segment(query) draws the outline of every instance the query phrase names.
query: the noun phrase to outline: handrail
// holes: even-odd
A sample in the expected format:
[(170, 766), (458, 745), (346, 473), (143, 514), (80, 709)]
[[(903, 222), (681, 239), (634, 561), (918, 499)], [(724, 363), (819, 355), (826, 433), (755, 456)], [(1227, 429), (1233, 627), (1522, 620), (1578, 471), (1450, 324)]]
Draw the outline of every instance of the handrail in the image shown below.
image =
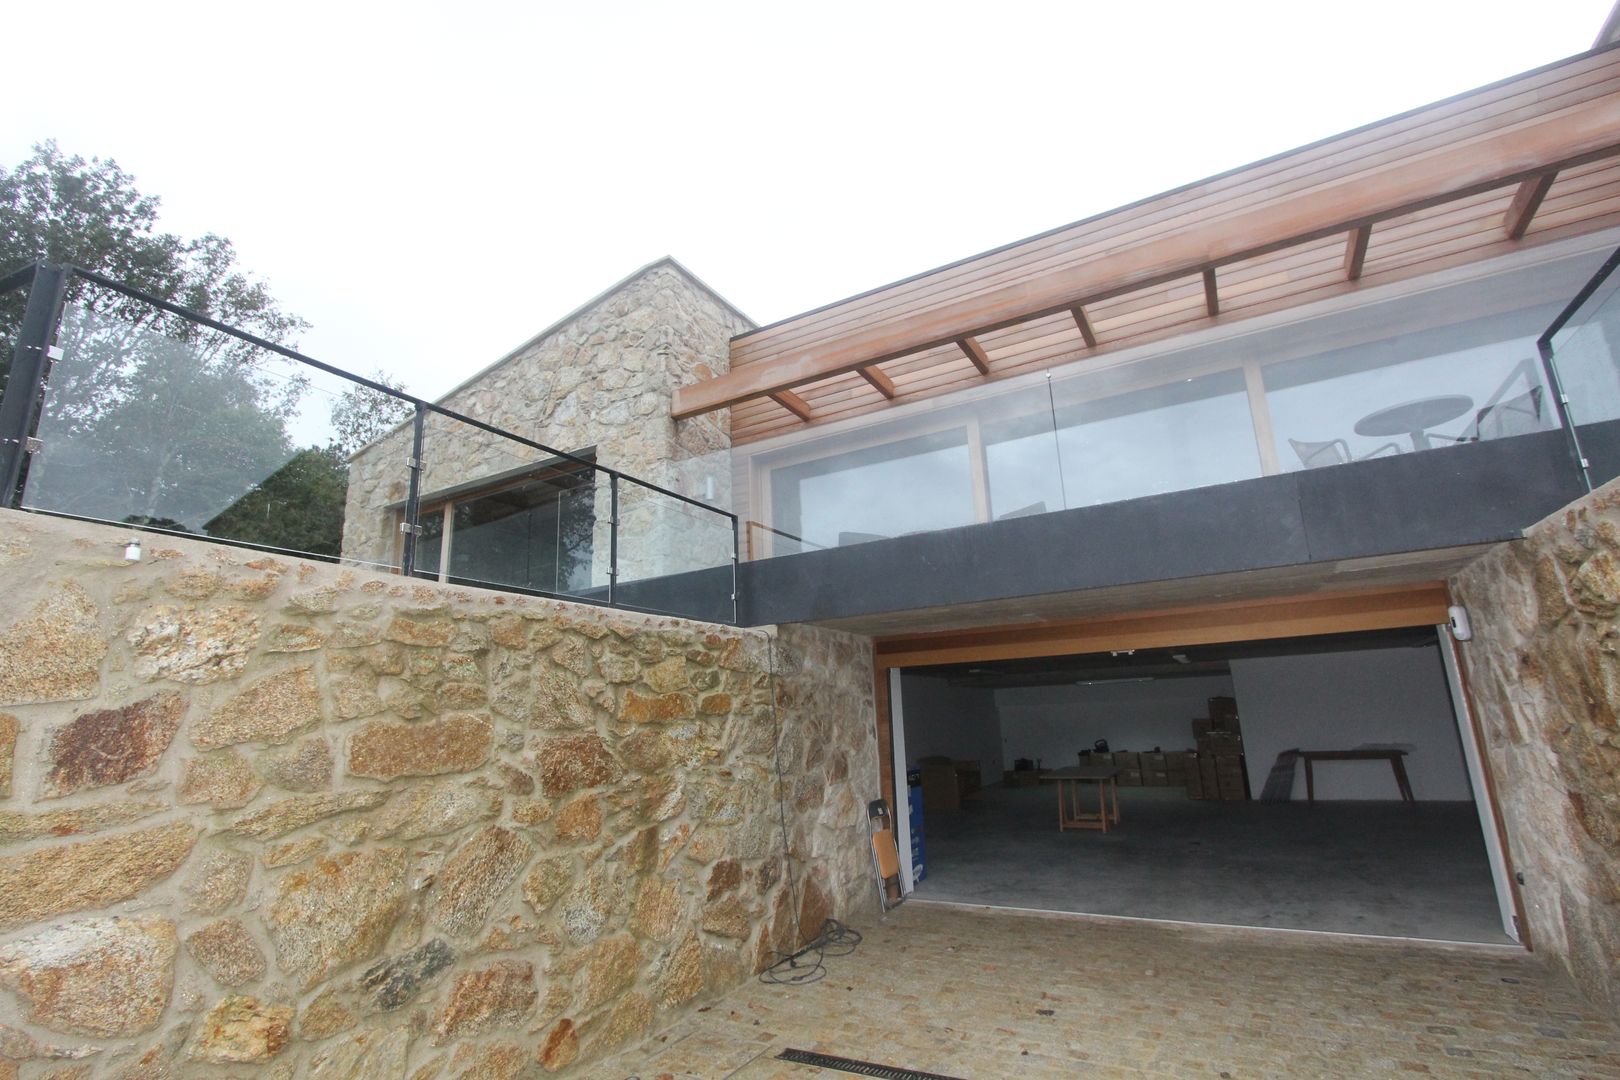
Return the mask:
[(737, 515), (654, 483), (511, 432), (378, 382), (319, 361), (288, 347), (223, 323), (205, 314), (112, 280), (96, 272), (74, 265), (63, 267), (70, 273), (99, 285), (283, 356), (443, 416), (609, 475), (621, 477), (675, 499), (730, 518), (735, 528)]

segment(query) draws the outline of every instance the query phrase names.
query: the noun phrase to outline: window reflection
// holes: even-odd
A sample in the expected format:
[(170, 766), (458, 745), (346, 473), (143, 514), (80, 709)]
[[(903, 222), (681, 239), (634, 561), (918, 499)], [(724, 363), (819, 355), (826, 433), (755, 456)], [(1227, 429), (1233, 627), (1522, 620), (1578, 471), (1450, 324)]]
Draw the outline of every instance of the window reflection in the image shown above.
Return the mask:
[(787, 536), (775, 536), (773, 549), (777, 554), (840, 546), (971, 523), (975, 518), (966, 428), (955, 427), (777, 469), (772, 474), (773, 525)]
[(1262, 474), (1242, 372), (1235, 369), (1094, 400), (1076, 400), (1084, 386), (1060, 389), (1056, 413), (1062, 484), (1067, 508), (1086, 506), (1252, 478)]
[(448, 580), (487, 584), (551, 593), (576, 594), (590, 587), (595, 531), (595, 490), (589, 470), (548, 468), (537, 476), (493, 490), (460, 495), (449, 503), (449, 536), (445, 535), (445, 502), (424, 506), (417, 552), (418, 571), (428, 574), (440, 574), (446, 547), (449, 551)]
[(1533, 333), (1534, 318), (1514, 314), (1443, 327), (1267, 365), (1264, 380), (1281, 468), (1291, 471), (1555, 428), (1557, 421), (1544, 387)]

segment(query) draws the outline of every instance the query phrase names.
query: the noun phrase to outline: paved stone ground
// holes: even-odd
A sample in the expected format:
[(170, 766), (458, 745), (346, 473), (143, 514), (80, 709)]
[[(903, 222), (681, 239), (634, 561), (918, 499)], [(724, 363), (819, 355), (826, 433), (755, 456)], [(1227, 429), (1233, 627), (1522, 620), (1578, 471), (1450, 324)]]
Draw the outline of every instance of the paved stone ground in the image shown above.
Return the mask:
[(1501, 1077), (1508, 1076), (1620, 1078), (1620, 1023), (1589, 1004), (1563, 975), (1520, 951), (1037, 915), (913, 903), (859, 927), (866, 939), (852, 955), (828, 959), (825, 979), (804, 987), (749, 984), (591, 1073), (606, 1080), (805, 1080), (848, 1075), (773, 1060), (787, 1046), (977, 1080), (1008, 1077)]

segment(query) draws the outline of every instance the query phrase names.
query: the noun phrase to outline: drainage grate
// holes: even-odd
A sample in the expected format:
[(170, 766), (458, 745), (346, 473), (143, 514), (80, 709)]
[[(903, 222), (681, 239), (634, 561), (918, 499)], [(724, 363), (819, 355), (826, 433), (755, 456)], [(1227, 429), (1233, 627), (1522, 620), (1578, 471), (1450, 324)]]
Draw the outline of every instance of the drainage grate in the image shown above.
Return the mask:
[(831, 1069), (863, 1076), (883, 1078), (887, 1080), (960, 1080), (945, 1075), (867, 1062), (797, 1049), (786, 1049), (776, 1056), (779, 1060)]

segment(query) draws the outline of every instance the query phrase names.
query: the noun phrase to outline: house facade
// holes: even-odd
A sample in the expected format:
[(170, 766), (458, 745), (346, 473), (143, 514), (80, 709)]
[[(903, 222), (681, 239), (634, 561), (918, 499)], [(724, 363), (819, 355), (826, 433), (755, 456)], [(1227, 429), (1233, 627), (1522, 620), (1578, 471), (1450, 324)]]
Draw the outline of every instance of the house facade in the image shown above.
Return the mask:
[[(1607, 482), (1620, 473), (1620, 369), (1605, 289), (1576, 303), (1620, 243), (1620, 51), (1604, 48), (759, 328), (669, 264), (654, 264), (679, 354), (648, 365), (660, 375), (629, 393), (621, 356), (640, 355), (643, 327), (626, 352), (609, 316), (653, 283), (636, 277), (450, 396), (554, 446), (622, 461), (738, 515), (736, 570), (720, 546), (670, 571), (699, 588), (732, 571), (743, 625), (815, 623), (872, 638), (883, 795), (904, 809), (906, 756), (897, 736), (901, 672), (947, 665), (1446, 625), (1456, 607), (1476, 612), (1473, 643), (1443, 643), (1463, 734), (1456, 770), (1471, 769), (1509, 935), (1560, 956), (1595, 995), (1614, 998), (1620, 913), (1612, 894), (1614, 776), (1602, 730), (1616, 705), (1608, 664), (1613, 584), (1597, 585), (1615, 523)], [(349, 515), (379, 545), (401, 495), (362, 485)], [(433, 463), (429, 489), (505, 470)], [(594, 405), (573, 407), (552, 383), (578, 376)], [(1565, 682), (1583, 687), (1586, 719), (1561, 721), (1571, 704)], [(1248, 781), (1258, 792), (1270, 761), (1249, 760)], [(1542, 615), (1524, 614), (1523, 589), (1542, 595)], [(1566, 545), (1531, 567), (1520, 552)], [(1561, 634), (1585, 644), (1550, 661)]]

